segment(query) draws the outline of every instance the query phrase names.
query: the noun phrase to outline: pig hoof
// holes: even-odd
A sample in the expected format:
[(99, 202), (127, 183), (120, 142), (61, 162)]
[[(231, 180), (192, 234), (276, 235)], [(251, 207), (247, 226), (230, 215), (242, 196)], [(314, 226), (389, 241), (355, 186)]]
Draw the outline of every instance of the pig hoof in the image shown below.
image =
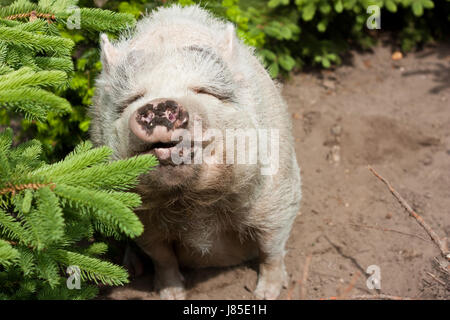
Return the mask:
[(261, 281), (258, 281), (257, 287), (254, 292), (255, 296), (259, 299), (270, 300), (276, 300), (279, 295), (282, 287), (282, 283), (274, 282), (268, 282), (263, 280), (259, 280)]
[(167, 287), (167, 288), (161, 289), (159, 293), (162, 300), (185, 300), (186, 298), (186, 293), (183, 287)]

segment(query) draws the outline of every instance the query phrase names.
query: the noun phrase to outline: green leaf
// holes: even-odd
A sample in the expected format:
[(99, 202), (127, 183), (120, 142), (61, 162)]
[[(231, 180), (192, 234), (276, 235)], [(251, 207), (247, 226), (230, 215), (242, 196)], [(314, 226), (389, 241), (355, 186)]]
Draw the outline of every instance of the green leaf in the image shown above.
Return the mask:
[(415, 0), (412, 4), (412, 10), (415, 16), (421, 16), (423, 13), (423, 9), (422, 2), (419, 0)]
[(87, 132), (89, 128), (90, 122), (92, 122), (88, 119), (87, 119), (83, 121), (79, 124), (79, 126), (80, 130), (84, 132)]
[(434, 8), (434, 2), (430, 0), (422, 0), (423, 7), (429, 9)]
[(292, 38), (292, 32), (290, 28), (286, 26), (283, 26), (280, 31), (280, 34), (283, 38), (288, 40)]
[(325, 32), (328, 24), (328, 20), (326, 19), (322, 19), (317, 25), (317, 30), (320, 32)]
[(280, 0), (270, 0), (267, 4), (268, 7), (270, 8), (274, 8), (280, 5)]
[(387, 10), (389, 10), (391, 12), (397, 12), (397, 6), (393, 0), (387, 0), (385, 3)]
[(272, 78), (276, 78), (278, 76), (279, 72), (279, 67), (277, 62), (274, 62), (269, 66), (268, 71), (269, 73)]
[(271, 25), (268, 25), (263, 28), (265, 29), (263, 29), (266, 34), (272, 37), (276, 38), (280, 37), (280, 30), (277, 28)]
[(321, 61), (322, 62), (322, 66), (325, 68), (329, 68), (331, 65), (331, 64), (328, 58), (324, 57), (323, 57)]
[(260, 50), (260, 52), (261, 56), (262, 56), (268, 60), (272, 61), (276, 60), (276, 54), (273, 52), (267, 49), (262, 49), (264, 50)]
[(335, 7), (335, 10), (337, 13), (341, 13), (343, 10), (343, 5), (341, 0), (338, 0), (335, 4), (334, 9)]
[(315, 4), (310, 2), (308, 5), (303, 8), (302, 17), (304, 21), (308, 21), (312, 20), (314, 16), (316, 11), (316, 7)]
[(293, 67), (294, 67), (296, 63), (294, 59), (289, 55), (284, 55), (280, 56), (278, 61), (280, 65), (283, 69), (287, 71), (291, 71)]
[(324, 2), (322, 3), (321, 3), (319, 8), (320, 12), (326, 15), (330, 13), (331, 9), (331, 8), (330, 4), (329, 4), (325, 2)]

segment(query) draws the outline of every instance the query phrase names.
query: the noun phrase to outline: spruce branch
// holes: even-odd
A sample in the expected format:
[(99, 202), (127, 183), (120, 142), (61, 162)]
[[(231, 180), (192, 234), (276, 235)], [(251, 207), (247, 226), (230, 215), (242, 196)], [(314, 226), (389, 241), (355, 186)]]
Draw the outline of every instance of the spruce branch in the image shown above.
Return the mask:
[(5, 43), (11, 45), (11, 44), (19, 46), (35, 52), (44, 53), (51, 53), (60, 56), (66, 56), (70, 55), (74, 45), (73, 41), (69, 39), (55, 36), (41, 35), (35, 34), (31, 32), (23, 31), (8, 27), (0, 26), (0, 39)]
[[(82, 290), (68, 290), (65, 284), (66, 274), (62, 268), (71, 265), (79, 266), (83, 280), (112, 285), (119, 285), (128, 282), (127, 272), (122, 268), (96, 257), (107, 252), (108, 248), (104, 242), (94, 242), (98, 234), (119, 238), (124, 236), (135, 237), (143, 233), (143, 226), (132, 210), (141, 205), (141, 199), (137, 194), (125, 192), (138, 183), (138, 177), (152, 169), (157, 163), (156, 159), (150, 156), (135, 157), (127, 160), (111, 161), (112, 150), (106, 147), (94, 148), (88, 141), (78, 146), (64, 159), (50, 165), (41, 160), (42, 148), (40, 143), (33, 140), (13, 148), (13, 130), (7, 129), (0, 133), (0, 284), (0, 299), (82, 299), (91, 298), (99, 292), (95, 286), (83, 284)], [(71, 6), (78, 4), (76, 0), (41, 0), (36, 3), (25, 0), (17, 0), (12, 5), (0, 8), (0, 108), (22, 113), (26, 118), (45, 122), (50, 111), (56, 115), (72, 111), (69, 102), (55, 93), (67, 87), (69, 77), (74, 70), (71, 54), (75, 42), (62, 36), (60, 31), (73, 12)], [(135, 20), (131, 15), (90, 8), (79, 8), (83, 30), (115, 32), (135, 26)], [(79, 246), (86, 241), (90, 247)]]
[(129, 282), (127, 272), (122, 268), (111, 263), (95, 258), (86, 256), (79, 253), (68, 251), (69, 250), (58, 249), (51, 253), (57, 261), (66, 266), (76, 265), (80, 268), (82, 280), (90, 280), (96, 283), (101, 282), (110, 285), (122, 285)]
[(135, 237), (139, 235), (143, 232), (143, 225), (130, 208), (112, 197), (107, 192), (95, 190), (95, 191), (82, 187), (76, 187), (62, 184), (58, 184), (55, 188), (54, 192), (61, 198), (67, 200), (67, 204), (71, 207), (92, 215), (92, 218), (97, 220), (106, 225), (131, 237)]
[[(101, 147), (93, 149), (85, 150), (86, 144), (82, 144), (80, 147), (75, 149), (75, 151), (68, 155), (64, 160), (51, 165), (46, 165), (36, 170), (31, 174), (47, 177), (51, 177), (56, 178), (75, 171), (83, 169), (90, 166), (108, 161), (112, 153), (111, 149), (107, 147)], [(86, 145), (89, 146), (89, 143)]]
[(19, 256), (19, 252), (10, 245), (7, 241), (3, 240), (0, 239), (0, 266), (6, 267), (10, 266), (13, 262), (18, 260)]
[(146, 163), (153, 167), (157, 165), (157, 161), (156, 158), (150, 155), (145, 155), (138, 157), (134, 157), (124, 160), (118, 160), (111, 163), (102, 163), (94, 165), (80, 172), (76, 171), (72, 171), (71, 173), (54, 177), (53, 181), (57, 183), (64, 183), (68, 185), (79, 186), (90, 188), (96, 188), (114, 190), (125, 190), (135, 186), (138, 182), (137, 177), (141, 174), (146, 172), (149, 170), (143, 165)]
[(43, 71), (35, 72), (30, 68), (24, 67), (16, 71), (9, 73), (6, 75), (0, 76), (0, 90), (14, 89), (20, 87), (22, 88), (27, 87), (45, 87), (56, 88), (65, 85), (67, 82), (67, 76), (65, 72), (61, 71), (51, 70), (53, 71)]
[(20, 1), (16, 1), (10, 5), (5, 7), (0, 7), (0, 17), (5, 19), (5, 18), (10, 16), (22, 14), (37, 10), (38, 9), (38, 5), (25, 0), (18, 0)]
[(71, 111), (71, 105), (67, 100), (43, 89), (26, 87), (25, 88), (15, 89), (8, 89), (0, 91), (0, 107), (6, 107), (10, 109), (21, 110), (25, 115), (28, 118), (40, 120), (44, 120), (48, 112), (51, 111), (55, 113), (65, 113)]
[(38, 67), (44, 70), (60, 70), (65, 72), (68, 74), (73, 72), (74, 70), (72, 59), (68, 57), (67, 58), (49, 57), (35, 57), (35, 62)]

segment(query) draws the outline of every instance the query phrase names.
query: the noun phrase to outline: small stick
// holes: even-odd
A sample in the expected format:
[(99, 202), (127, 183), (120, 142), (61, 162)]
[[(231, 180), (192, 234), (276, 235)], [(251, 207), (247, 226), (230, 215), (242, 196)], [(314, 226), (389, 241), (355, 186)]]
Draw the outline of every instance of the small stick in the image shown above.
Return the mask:
[[(56, 20), (56, 16), (53, 14), (40, 13), (36, 13), (36, 11), (32, 11), (28, 13), (23, 13), (4, 17), (4, 19), (10, 20), (21, 19), (30, 17), (30, 21), (34, 21), (36, 17), (37, 18), (44, 18), (48, 20), (50, 23), (50, 20)], [(31, 19), (33, 16), (33, 20)]]
[(296, 284), (300, 281), (293, 281), (292, 287), (288, 290), (287, 296), (286, 300), (292, 300), (292, 296), (293, 292), (296, 287)]
[(439, 267), (439, 271), (440, 271), (447, 275), (450, 275), (450, 264), (445, 264), (445, 263), (440, 261), (435, 257), (434, 256), (434, 260), (438, 267)]
[(422, 217), (415, 212), (410, 206), (401, 196), (391, 185), (386, 179), (381, 176), (370, 166), (368, 166), (368, 169), (389, 188), (390, 191), (399, 202), (406, 210), (411, 216), (415, 218), (418, 223), (423, 227), (440, 250), (443, 256), (450, 262), (450, 254), (446, 242), (446, 238), (441, 240), (431, 227), (424, 221)]
[(351, 299), (358, 300), (412, 300), (411, 298), (395, 296), (382, 294), (377, 294), (379, 295), (360, 295), (351, 297)]
[(306, 282), (308, 277), (309, 267), (312, 257), (312, 255), (308, 255), (306, 259), (304, 267), (302, 280), (301, 285), (300, 299), (302, 300), (305, 299), (306, 295)]
[(345, 298), (351, 291), (354, 287), (357, 281), (361, 274), (358, 270), (353, 276), (351, 280), (350, 281), (349, 285), (343, 290), (342, 295), (341, 293), (337, 299), (345, 299)]
[(433, 278), (433, 279), (439, 283), (444, 286), (446, 286), (446, 284), (436, 276), (433, 274), (429, 272), (426, 273)]
[(301, 286), (301, 297), (304, 297), (306, 292), (305, 283), (307, 279), (309, 266), (312, 256), (313, 255), (308, 255), (305, 262), (304, 269), (302, 277), (302, 279), (298, 279), (298, 280), (294, 282), (287, 295), (287, 300), (291, 300), (292, 298), (293, 293), (294, 289), (298, 286)]
[(349, 224), (358, 227), (360, 227), (374, 229), (382, 231), (391, 232), (393, 232), (409, 236), (415, 237), (427, 242), (432, 242), (428, 239), (426, 239), (418, 235), (408, 233), (397, 230), (386, 228), (384, 228), (373, 226), (358, 224), (351, 223)]
[(45, 184), (37, 183), (30, 183), (28, 184), (16, 185), (8, 184), (5, 188), (1, 189), (0, 190), (0, 195), (7, 194), (5, 193), (10, 193), (14, 196), (17, 191), (21, 191), (27, 189), (31, 189), (36, 190), (44, 187), (49, 186), (52, 191), (57, 186), (53, 183), (43, 183)]

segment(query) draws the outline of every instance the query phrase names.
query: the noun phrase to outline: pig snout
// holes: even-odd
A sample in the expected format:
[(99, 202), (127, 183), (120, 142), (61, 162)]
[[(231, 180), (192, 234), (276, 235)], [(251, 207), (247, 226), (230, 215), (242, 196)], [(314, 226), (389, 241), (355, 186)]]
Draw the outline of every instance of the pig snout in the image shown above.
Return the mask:
[(189, 120), (189, 114), (180, 104), (173, 100), (157, 99), (158, 100), (153, 100), (136, 110), (131, 116), (129, 122), (131, 131), (142, 141), (151, 143), (162, 142), (170, 142), (173, 131), (180, 128), (186, 128)]
[(160, 160), (169, 158), (170, 154), (174, 147), (172, 138), (176, 130), (187, 128), (189, 120), (189, 114), (186, 109), (177, 102), (169, 99), (156, 99), (149, 102), (132, 113), (129, 119), (129, 126), (132, 133), (142, 142), (150, 146), (150, 151), (156, 155)]

